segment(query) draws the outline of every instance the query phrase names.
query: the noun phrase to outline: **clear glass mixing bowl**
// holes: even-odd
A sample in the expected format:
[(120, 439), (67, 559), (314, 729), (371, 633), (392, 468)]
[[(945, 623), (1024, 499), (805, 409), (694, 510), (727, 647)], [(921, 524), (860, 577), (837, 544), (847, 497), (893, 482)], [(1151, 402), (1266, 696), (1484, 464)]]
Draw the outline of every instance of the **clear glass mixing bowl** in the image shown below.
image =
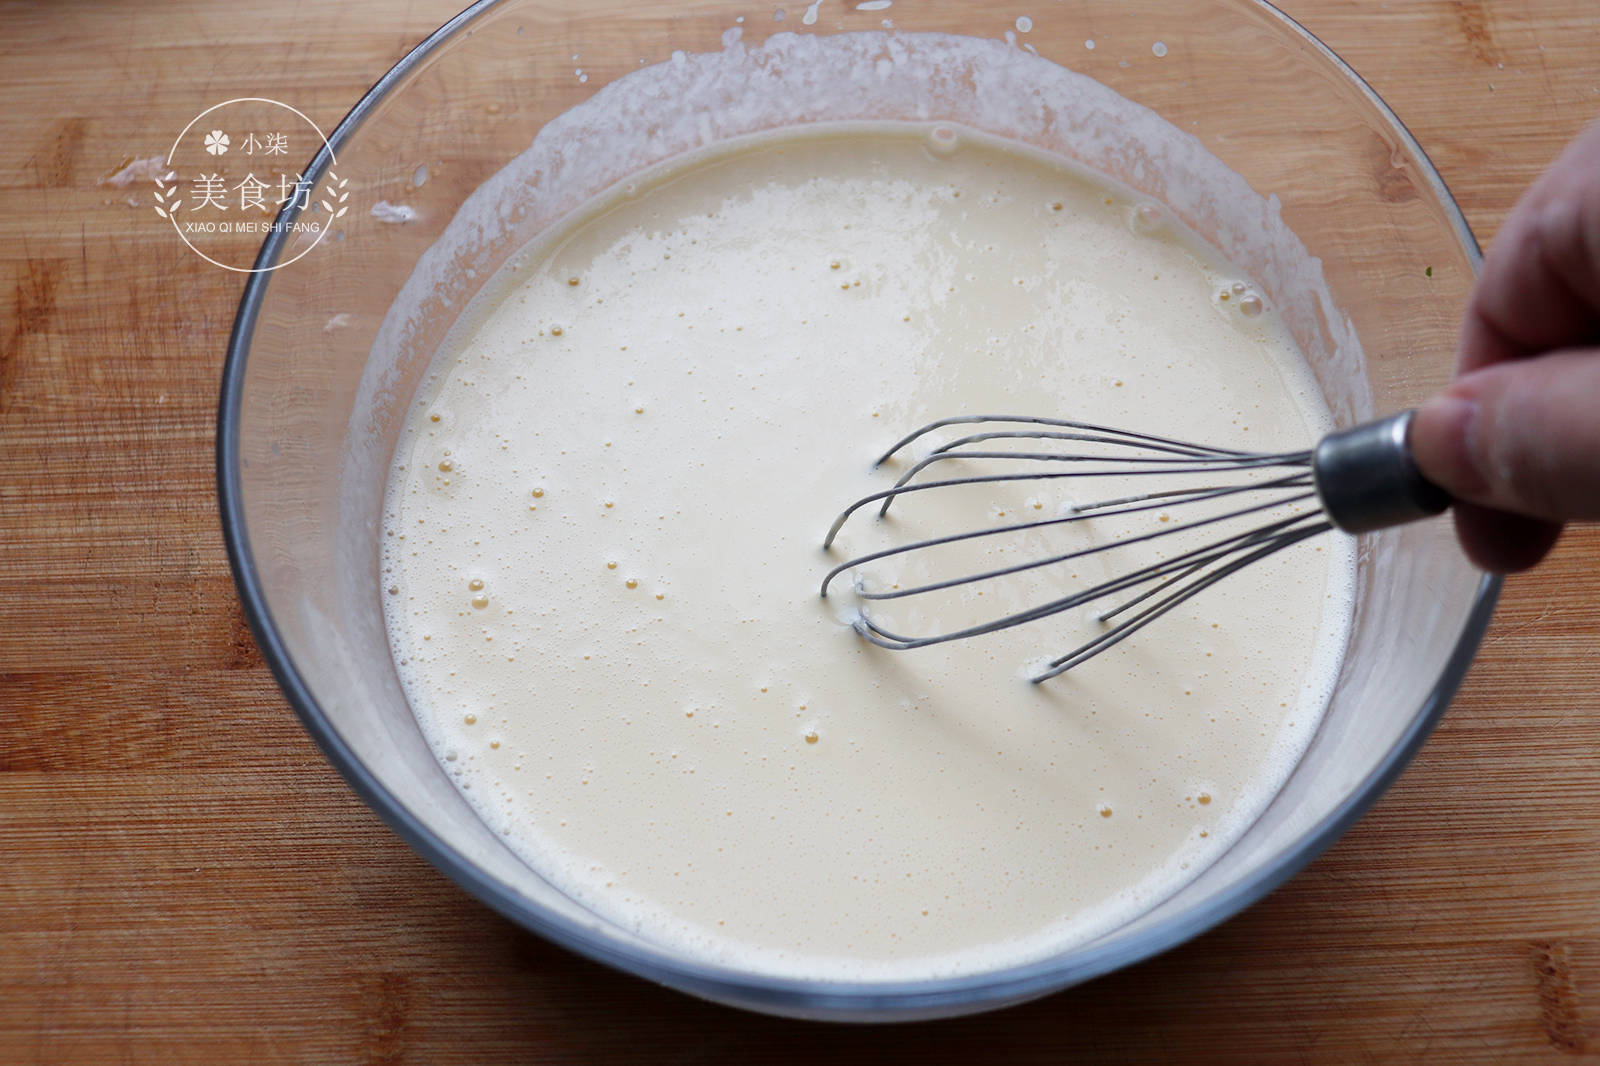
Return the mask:
[[(879, 6), (835, 1), (748, 6), (726, 0), (644, 4), (620, 0), (511, 0), (474, 6), (426, 40), (373, 87), (329, 138), (354, 208), (332, 223), (339, 232), (292, 266), (250, 277), (232, 335), (221, 393), (218, 456), (222, 520), (241, 598), (263, 653), (307, 729), (359, 794), (413, 846), (459, 884), (514, 921), (591, 958), (696, 995), (768, 1013), (839, 1020), (901, 1020), (971, 1012), (1026, 1000), (1151, 956), (1205, 931), (1258, 899), (1316, 857), (1374, 802), (1432, 730), (1466, 670), (1488, 620), (1500, 585), (1470, 568), (1443, 519), (1365, 536), (1359, 550), (1358, 601), (1347, 657), (1324, 721), (1280, 795), (1224, 857), (1176, 894), (1128, 925), (1048, 961), (974, 976), (906, 983), (828, 983), (774, 979), (685, 959), (598, 917), (550, 886), (486, 828), (434, 760), (401, 691), (385, 634), (377, 546), (383, 485), (401, 421), (433, 348), (470, 292), (514, 249), (503, 246), (457, 278), (459, 299), (428, 317), (376, 402), (358, 389), (381, 323), (402, 285), (469, 195), (525, 148), (545, 124), (628, 72), (686, 53), (759, 46), (771, 33), (940, 32), (1002, 39), (1090, 76), (1191, 134), (1268, 200), (1321, 263), (1338, 308), (1319, 311), (1297, 331), (1344, 422), (1413, 405), (1447, 380), (1454, 335), (1480, 257), (1466, 223), (1418, 145), (1374, 93), (1331, 52), (1275, 9), (1254, 0), (1038, 0), (1009, 11), (945, 0)], [(1354, 389), (1329, 351), (1327, 311), (1349, 316), (1365, 350), (1365, 380)], [(271, 267), (299, 250), (281, 233), (267, 240), (256, 266)], [(380, 199), (416, 212), (405, 223), (373, 214)], [(333, 161), (324, 150), (307, 176), (321, 188)], [(1204, 235), (1208, 220), (1185, 218)], [(329, 217), (318, 203), (306, 218)]]

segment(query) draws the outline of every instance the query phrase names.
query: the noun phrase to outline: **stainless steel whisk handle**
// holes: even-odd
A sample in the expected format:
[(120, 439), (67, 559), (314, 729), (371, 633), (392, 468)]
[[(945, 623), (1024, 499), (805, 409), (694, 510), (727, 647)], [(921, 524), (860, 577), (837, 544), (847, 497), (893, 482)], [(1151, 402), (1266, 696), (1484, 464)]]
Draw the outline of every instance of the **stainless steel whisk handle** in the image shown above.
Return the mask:
[(1421, 474), (1410, 445), (1410, 431), (1415, 411), (1408, 410), (1392, 416), (1328, 434), (1315, 447), (1312, 457), (1313, 483), (1326, 516), (1338, 529), (1355, 534), (1381, 529), (1441, 513), (1452, 504), (1452, 496)]

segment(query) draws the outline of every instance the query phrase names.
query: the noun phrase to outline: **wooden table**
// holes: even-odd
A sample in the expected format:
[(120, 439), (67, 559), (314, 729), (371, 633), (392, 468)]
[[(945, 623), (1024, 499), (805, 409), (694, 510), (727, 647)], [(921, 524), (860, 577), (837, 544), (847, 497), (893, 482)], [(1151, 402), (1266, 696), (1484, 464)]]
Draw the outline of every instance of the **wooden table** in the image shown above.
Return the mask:
[[(943, 1023), (864, 1029), (793, 1023), (713, 1007), (591, 964), (512, 926), (445, 881), (362, 806), (304, 735), (260, 660), (237, 605), (218, 529), (211, 456), (217, 381), (242, 278), (196, 261), (149, 210), (149, 187), (100, 184), (129, 159), (161, 154), (190, 116), (233, 95), (289, 99), (329, 129), (366, 88), (454, 9), (450, 0), (381, 0), (319, 5), (242, 0), (232, 3), (0, 3), (0, 655), (0, 1062), (838, 1061), (1327, 1062), (1529, 1062), (1600, 1056), (1600, 531), (1574, 529), (1543, 569), (1511, 581), (1477, 664), (1436, 736), (1376, 810), (1301, 876), (1222, 928), (1148, 963), (1018, 1009)], [(1364, 75), (1416, 134), (1486, 241), (1526, 184), (1600, 108), (1600, 7), (1592, 0), (1292, 0), (1284, 6)]]

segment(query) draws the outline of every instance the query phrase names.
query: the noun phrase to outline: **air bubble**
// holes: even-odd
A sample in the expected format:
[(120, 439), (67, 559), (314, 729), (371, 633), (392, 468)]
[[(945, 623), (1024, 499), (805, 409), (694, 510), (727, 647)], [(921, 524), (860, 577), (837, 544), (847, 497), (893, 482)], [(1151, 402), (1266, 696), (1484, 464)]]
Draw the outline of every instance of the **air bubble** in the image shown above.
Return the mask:
[(930, 151), (937, 155), (947, 155), (953, 153), (959, 145), (959, 138), (955, 129), (943, 125), (934, 127), (927, 139), (927, 144)]
[(429, 178), (429, 170), (427, 164), (424, 163), (417, 166), (413, 172), (412, 179), (414, 186), (419, 187), (423, 186)]

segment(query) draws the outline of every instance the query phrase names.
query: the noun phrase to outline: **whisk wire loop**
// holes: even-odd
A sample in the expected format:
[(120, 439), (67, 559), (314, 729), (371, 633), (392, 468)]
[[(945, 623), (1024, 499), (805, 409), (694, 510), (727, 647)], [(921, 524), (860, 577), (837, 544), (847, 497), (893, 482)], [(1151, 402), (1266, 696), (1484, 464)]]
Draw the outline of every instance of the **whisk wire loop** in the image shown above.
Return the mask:
[[(1056, 677), (1126, 638), (1199, 592), (1233, 573), (1289, 546), (1332, 529), (1331, 522), (1324, 520), (1290, 531), (1284, 531), (1254, 551), (1235, 559), (1174, 592), (1150, 607), (1069, 653), (1051, 662), (1047, 670), (1029, 679), (1036, 683)], [(1115, 614), (1139, 601), (1135, 600), (1123, 605)], [(1190, 573), (1201, 568), (1205, 564), (1198, 564)], [(1111, 615), (1101, 615), (1104, 620)]]
[(929, 433), (948, 426), (978, 424), (995, 422), (1046, 426), (1084, 431), (1131, 442), (1190, 449), (1220, 455), (1247, 455), (1251, 453), (1167, 438), (1088, 423), (1031, 416), (989, 415), (949, 416), (927, 424), (901, 439), (878, 458), (873, 465), (881, 465), (902, 449)]
[[(1153, 473), (1168, 474), (1217, 473), (1221, 469), (1250, 469), (1271, 466), (1298, 466), (1306, 453), (1288, 453), (1277, 463), (1254, 463), (1247, 466), (1234, 465), (1224, 468), (1213, 465), (1180, 466), (1151, 469), (1103, 469), (981, 475), (945, 479), (913, 485), (898, 484), (892, 488), (868, 495), (857, 500), (840, 513), (824, 538), (823, 549), (830, 549), (836, 537), (851, 516), (859, 509), (880, 500), (887, 501), (878, 516), (884, 518), (888, 501), (898, 496), (961, 485), (1134, 476)], [(1226, 492), (1281, 486), (1282, 482), (1260, 482), (1252, 485), (1165, 490), (1088, 504), (1074, 505), (1074, 511), (1079, 513), (1123, 503), (1141, 500)], [(1015, 459), (1048, 459), (1057, 457), (1032, 455), (1028, 453), (967, 453), (962, 458)], [(1308, 472), (1296, 476), (1311, 484)], [(1120, 460), (1130, 464), (1136, 460)]]
[[(822, 544), (828, 551), (842, 528), (859, 509), (878, 502), (880, 519), (898, 497), (962, 486), (1080, 479), (1208, 475), (1208, 481), (1197, 487), (1163, 488), (1068, 506), (1061, 516), (942, 535), (862, 554), (833, 567), (821, 583), (824, 598), (838, 575), (872, 562), (985, 537), (1033, 532), (1089, 519), (1134, 515), (1245, 494), (1269, 494), (1269, 499), (1159, 529), (993, 569), (907, 587), (875, 591), (857, 583), (856, 596), (869, 601), (901, 599), (1015, 575), (1026, 571), (1088, 557), (1320, 499), (1313, 483), (1313, 451), (1249, 453), (1080, 422), (1027, 416), (972, 415), (939, 419), (902, 438), (877, 461), (880, 465), (928, 434), (949, 426), (994, 423), (1044, 427), (1037, 429), (984, 430), (940, 444), (910, 466), (893, 487), (858, 499), (839, 515)], [(1053, 678), (1116, 644), (1217, 581), (1269, 555), (1333, 528), (1319, 504), (1138, 568), (1085, 589), (942, 635), (904, 636), (884, 628), (864, 611), (851, 624), (862, 637), (881, 647), (904, 650), (984, 635), (1027, 623), (1124, 592), (1137, 591), (1133, 597), (1095, 617), (1103, 624), (1138, 607), (1114, 626), (1049, 663), (1032, 681)], [(1024, 469), (912, 483), (929, 466), (951, 460), (1023, 463)], [(1009, 451), (980, 446), (1011, 439), (1070, 446), (1068, 451)], [(1031, 464), (1072, 464), (1073, 469), (1026, 469)], [(1259, 473), (1274, 469), (1288, 471), (1265, 479)], [(1238, 475), (1234, 481), (1217, 482), (1218, 475)]]
[[(1314, 498), (1314, 493), (1276, 500), (1114, 541), (992, 570), (903, 589), (874, 592), (857, 585), (856, 593), (861, 599), (878, 600), (897, 599), (996, 578), (1183, 533), (1191, 530)], [(1064, 517), (935, 537), (856, 557), (833, 569), (825, 578), (824, 591), (835, 577), (845, 570), (877, 560), (967, 540), (1058, 525), (1096, 517), (1110, 517), (1145, 512), (1173, 506), (1172, 500), (1091, 514), (1079, 513)], [(1207, 490), (1206, 498), (1213, 499), (1226, 495), (1259, 489), (1258, 485)], [(1282, 487), (1287, 483), (1305, 485), (1297, 477), (1264, 484)]]
[[(1310, 536), (1323, 531), (1329, 526), (1316, 515), (1296, 515), (1231, 537), (1111, 579), (1076, 593), (981, 624), (950, 633), (919, 637), (906, 637), (884, 629), (864, 614), (855, 623), (856, 630), (882, 638), (872, 642), (898, 650), (907, 650), (992, 633), (1046, 617), (1164, 577), (1177, 571), (1183, 571), (1175, 580), (1180, 580), (1197, 570), (1241, 551), (1255, 551), (1265, 541), (1274, 550), (1295, 541), (1277, 542), (1311, 528)], [(1104, 620), (1151, 594), (1147, 594), (1099, 617)], [(1251, 554), (1252, 561), (1261, 555)]]
[[(1222, 456), (1109, 457), (1102, 455), (1001, 451), (995, 452), (981, 451), (941, 452), (930, 455), (914, 464), (892, 489), (882, 494), (883, 503), (879, 511), (879, 518), (886, 516), (893, 500), (899, 495), (912, 489), (907, 485), (916, 475), (934, 463), (945, 460), (1002, 460), (1048, 462), (1116, 462), (1127, 467), (1116, 471), (1070, 471), (996, 476), (993, 480), (1041, 480), (1065, 478), (1103, 476), (1113, 473), (1119, 476), (1213, 472), (1219, 469), (1238, 470), (1288, 465), (1309, 465), (1310, 453), (1290, 453), (1252, 457)], [(1007, 436), (1039, 438), (1037, 434), (1011, 434)], [(952, 480), (924, 485), (938, 485), (960, 483)], [(989, 440), (996, 435), (986, 435)]]

